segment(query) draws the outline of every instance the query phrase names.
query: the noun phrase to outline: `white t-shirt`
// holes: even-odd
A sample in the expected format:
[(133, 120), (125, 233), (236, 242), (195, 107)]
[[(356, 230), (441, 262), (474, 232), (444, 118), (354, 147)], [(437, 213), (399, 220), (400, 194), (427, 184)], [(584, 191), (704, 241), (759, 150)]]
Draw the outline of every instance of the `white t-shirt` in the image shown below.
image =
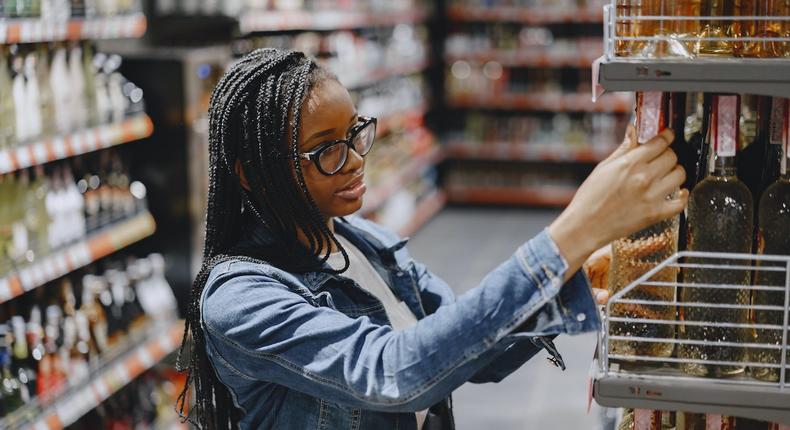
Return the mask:
[[(357, 248), (342, 236), (337, 235), (338, 240), (347, 252), (349, 259), (349, 267), (342, 275), (353, 280), (360, 286), (382, 302), (386, 313), (394, 330), (402, 330), (414, 326), (418, 320), (405, 303), (396, 297), (390, 288), (371, 264), (365, 255)], [(334, 269), (341, 269), (345, 263), (341, 252), (336, 252), (331, 254), (327, 262)], [(416, 412), (417, 417), (418, 429), (422, 428), (427, 411)]]

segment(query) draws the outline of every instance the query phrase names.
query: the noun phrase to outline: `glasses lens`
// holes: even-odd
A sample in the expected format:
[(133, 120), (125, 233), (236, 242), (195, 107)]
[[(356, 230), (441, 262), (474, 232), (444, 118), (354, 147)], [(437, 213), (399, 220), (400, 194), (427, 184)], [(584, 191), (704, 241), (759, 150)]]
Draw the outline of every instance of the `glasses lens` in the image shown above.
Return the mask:
[(348, 152), (348, 146), (341, 142), (333, 145), (321, 152), (318, 161), (322, 169), (327, 173), (331, 174), (335, 173), (342, 168), (346, 160)]
[(375, 124), (371, 122), (362, 129), (356, 136), (353, 143), (355, 151), (359, 154), (364, 156), (368, 153), (374, 141), (375, 137)]

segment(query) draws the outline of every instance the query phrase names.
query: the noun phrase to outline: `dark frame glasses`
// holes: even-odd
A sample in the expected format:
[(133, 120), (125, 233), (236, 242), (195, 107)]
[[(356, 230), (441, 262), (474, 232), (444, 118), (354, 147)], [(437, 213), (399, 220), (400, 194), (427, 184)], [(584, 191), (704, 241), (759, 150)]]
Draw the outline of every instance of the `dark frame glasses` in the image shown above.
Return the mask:
[(310, 152), (302, 153), (298, 154), (299, 158), (313, 162), (321, 173), (327, 176), (333, 175), (340, 171), (346, 163), (348, 156), (348, 150), (352, 149), (361, 156), (367, 155), (372, 147), (375, 140), (377, 122), (377, 118), (373, 117), (359, 116), (357, 124), (349, 130), (347, 139), (336, 140), (323, 143)]

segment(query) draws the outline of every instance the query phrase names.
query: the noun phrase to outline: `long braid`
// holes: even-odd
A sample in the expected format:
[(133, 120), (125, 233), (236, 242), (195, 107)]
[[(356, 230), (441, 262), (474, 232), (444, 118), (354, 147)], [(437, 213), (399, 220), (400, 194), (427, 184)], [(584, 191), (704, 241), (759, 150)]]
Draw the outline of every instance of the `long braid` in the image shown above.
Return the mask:
[[(228, 390), (217, 377), (207, 356), (205, 337), (201, 322), (200, 299), (212, 269), (218, 264), (231, 259), (261, 263), (266, 261), (292, 271), (320, 270), (328, 255), (318, 255), (333, 241), (342, 252), (345, 260), (343, 271), (348, 265), (348, 256), (326, 225), (326, 221), (308, 191), (298, 156), (298, 143), (302, 104), (309, 91), (325, 79), (337, 79), (298, 52), (263, 49), (254, 51), (232, 65), (218, 83), (210, 98), (209, 117), (209, 181), (203, 265), (193, 284), (186, 319), (183, 341), (178, 353), (177, 364), (179, 370), (187, 372), (186, 385), (178, 397), (176, 407), (183, 421), (188, 421), (200, 429), (221, 430), (237, 428), (241, 417)], [(246, 211), (266, 227), (275, 241), (271, 250), (234, 248), (241, 235), (242, 215)], [(242, 188), (235, 168), (237, 160), (250, 186), (249, 191)], [(297, 231), (303, 231), (308, 241), (307, 247), (298, 240)], [(189, 410), (192, 393), (195, 399), (194, 409)], [(185, 367), (183, 362), (186, 353), (188, 359)]]

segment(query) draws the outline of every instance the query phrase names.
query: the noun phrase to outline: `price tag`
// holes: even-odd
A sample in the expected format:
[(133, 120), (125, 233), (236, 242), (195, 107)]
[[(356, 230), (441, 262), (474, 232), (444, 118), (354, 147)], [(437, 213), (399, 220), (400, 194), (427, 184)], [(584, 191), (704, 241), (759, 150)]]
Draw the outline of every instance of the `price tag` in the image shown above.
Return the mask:
[(22, 288), (26, 291), (30, 291), (32, 289), (36, 287), (36, 286), (33, 280), (33, 275), (29, 268), (24, 268), (19, 270), (18, 274)]
[(96, 135), (92, 130), (87, 130), (84, 134), (84, 145), (87, 151), (93, 151), (98, 149), (98, 143)]
[(71, 146), (75, 156), (83, 153), (87, 151), (83, 147), (83, 142), (84, 142), (83, 138), (82, 133), (75, 133), (71, 135)]
[(27, 146), (23, 146), (16, 150), (16, 154), (17, 164), (19, 169), (23, 169), (28, 167), (32, 165), (33, 163), (30, 150)]
[(6, 43), (8, 39), (9, 25), (1, 20), (0, 21), (0, 44), (4, 44)]
[(32, 150), (34, 160), (38, 164), (44, 164), (51, 160), (49, 160), (47, 148), (47, 143), (43, 142), (40, 142), (33, 145)]
[(112, 127), (104, 126), (106, 127), (101, 127), (98, 131), (100, 145), (104, 148), (112, 146), (120, 142), (120, 138), (121, 132), (121, 128), (117, 126), (110, 126)]
[(107, 385), (103, 379), (100, 379), (94, 382), (93, 386), (97, 395), (97, 400), (102, 401), (109, 397), (110, 392), (109, 391)]
[(51, 430), (48, 425), (46, 421), (47, 420), (42, 419), (42, 420), (37, 421), (33, 427), (34, 430)]
[(14, 165), (11, 156), (10, 152), (6, 150), (0, 150), (0, 174), (10, 172), (14, 170)]
[(149, 352), (147, 348), (141, 348), (138, 352), (138, 358), (145, 368), (149, 368), (153, 366), (156, 362)]
[(67, 274), (70, 270), (68, 263), (68, 259), (65, 253), (59, 252), (53, 256), (53, 265), (58, 275), (59, 276)]
[(8, 278), (0, 279), (0, 301), (4, 302), (12, 298), (12, 293), (10, 285)]
[(28, 20), (23, 20), (20, 24), (20, 42), (30, 42), (34, 41), (33, 37), (35, 22)]
[(51, 142), (51, 146), (54, 154), (57, 159), (62, 159), (68, 156), (66, 144), (65, 140), (61, 137), (55, 137)]

